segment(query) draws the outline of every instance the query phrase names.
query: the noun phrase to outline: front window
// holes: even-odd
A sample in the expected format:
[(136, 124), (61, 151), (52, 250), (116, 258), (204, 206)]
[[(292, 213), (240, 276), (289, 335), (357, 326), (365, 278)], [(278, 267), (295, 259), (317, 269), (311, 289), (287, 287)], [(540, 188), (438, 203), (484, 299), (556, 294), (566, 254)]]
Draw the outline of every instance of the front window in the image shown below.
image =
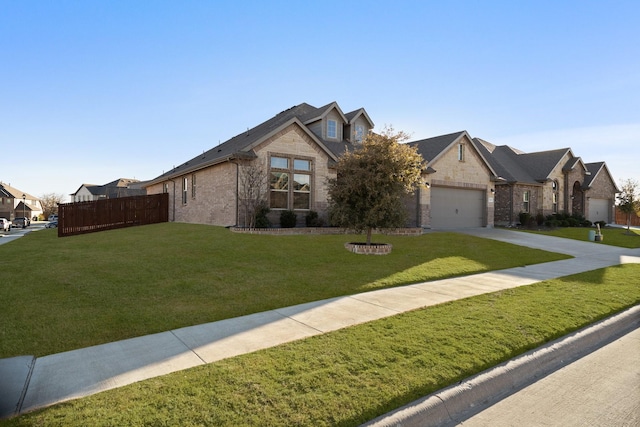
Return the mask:
[(337, 137), (337, 121), (335, 120), (328, 120), (327, 129), (327, 137), (329, 138), (336, 139)]
[(271, 157), (271, 163), (270, 161), (271, 168), (284, 169), (288, 169), (289, 167), (289, 160), (288, 158), (278, 157)]
[(552, 212), (557, 214), (558, 210), (558, 185), (557, 181), (553, 181), (552, 184)]
[(525, 191), (523, 194), (523, 211), (527, 213), (528, 213), (530, 208), (529, 205), (530, 197), (530, 193), (529, 191)]
[(271, 200), (270, 207), (276, 209), (288, 209), (289, 178), (289, 174), (285, 172), (271, 172), (270, 186), (271, 192)]
[(294, 173), (293, 192), (293, 203), (294, 209), (299, 209), (308, 210), (310, 207), (310, 190), (311, 184), (310, 175), (306, 174), (302, 174)]
[(294, 162), (294, 169), (300, 171), (310, 171), (311, 169), (311, 161), (307, 160), (295, 159)]
[(194, 174), (192, 174), (192, 183), (191, 187), (192, 191), (192, 198), (196, 199), (196, 175)]
[(270, 161), (271, 168), (270, 175), (270, 207), (273, 209), (285, 209), (308, 210), (311, 208), (311, 189), (312, 181), (311, 177), (312, 167), (312, 160), (294, 158), (278, 157), (273, 156)]

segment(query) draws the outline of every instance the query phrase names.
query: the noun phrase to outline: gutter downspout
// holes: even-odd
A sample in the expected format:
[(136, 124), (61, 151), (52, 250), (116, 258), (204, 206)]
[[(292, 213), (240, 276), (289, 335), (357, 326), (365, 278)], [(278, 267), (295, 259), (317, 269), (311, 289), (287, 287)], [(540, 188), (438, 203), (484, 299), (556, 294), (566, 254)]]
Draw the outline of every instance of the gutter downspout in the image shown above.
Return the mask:
[(175, 218), (176, 206), (175, 202), (176, 200), (175, 192), (176, 186), (175, 180), (169, 178), (169, 182), (170, 180), (173, 184), (173, 205), (172, 214), (173, 218), (172, 222), (175, 222)]
[(235, 207), (236, 213), (235, 217), (236, 219), (234, 227), (238, 227), (239, 221), (239, 163), (235, 161), (232, 157), (230, 157), (226, 160), (230, 163), (235, 165), (236, 167), (236, 176), (235, 203)]

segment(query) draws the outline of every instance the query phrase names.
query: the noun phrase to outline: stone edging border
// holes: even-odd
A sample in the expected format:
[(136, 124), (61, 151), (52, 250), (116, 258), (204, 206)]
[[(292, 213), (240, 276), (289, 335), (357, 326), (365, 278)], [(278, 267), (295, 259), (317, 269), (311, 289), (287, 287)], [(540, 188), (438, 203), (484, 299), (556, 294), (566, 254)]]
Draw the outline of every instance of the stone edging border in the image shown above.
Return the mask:
[(421, 427), (436, 426), (443, 427), (456, 425), (503, 399), (557, 370), (583, 357), (601, 347), (640, 327), (640, 304), (601, 321), (572, 333), (467, 379), (456, 385), (446, 388), (417, 400), (396, 410), (375, 419), (362, 425), (369, 427), (412, 426)]

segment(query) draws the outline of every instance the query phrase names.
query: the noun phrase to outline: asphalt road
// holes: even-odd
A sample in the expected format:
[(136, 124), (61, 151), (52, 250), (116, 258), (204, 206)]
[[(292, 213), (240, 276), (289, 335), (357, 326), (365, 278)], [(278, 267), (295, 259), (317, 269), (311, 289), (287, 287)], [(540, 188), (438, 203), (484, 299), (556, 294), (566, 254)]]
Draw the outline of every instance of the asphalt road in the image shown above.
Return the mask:
[(640, 426), (640, 328), (542, 379), (458, 425), (463, 427), (550, 426), (561, 426), (565, 427), (578, 426), (601, 427)]

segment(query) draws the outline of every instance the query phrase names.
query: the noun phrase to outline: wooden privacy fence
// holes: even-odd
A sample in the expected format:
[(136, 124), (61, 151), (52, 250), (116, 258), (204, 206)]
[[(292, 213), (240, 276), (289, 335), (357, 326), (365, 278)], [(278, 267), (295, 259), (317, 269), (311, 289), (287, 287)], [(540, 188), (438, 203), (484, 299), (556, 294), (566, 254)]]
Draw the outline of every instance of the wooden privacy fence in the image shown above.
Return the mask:
[[(621, 225), (627, 225), (627, 214), (621, 212), (619, 208), (617, 207), (616, 206), (615, 213), (615, 223)], [(640, 226), (640, 218), (637, 214), (632, 214), (631, 217), (630, 225), (633, 226)]]
[(168, 222), (168, 194), (161, 194), (107, 199), (85, 202), (60, 204), (58, 211), (58, 236), (62, 237), (127, 227), (164, 222)]

